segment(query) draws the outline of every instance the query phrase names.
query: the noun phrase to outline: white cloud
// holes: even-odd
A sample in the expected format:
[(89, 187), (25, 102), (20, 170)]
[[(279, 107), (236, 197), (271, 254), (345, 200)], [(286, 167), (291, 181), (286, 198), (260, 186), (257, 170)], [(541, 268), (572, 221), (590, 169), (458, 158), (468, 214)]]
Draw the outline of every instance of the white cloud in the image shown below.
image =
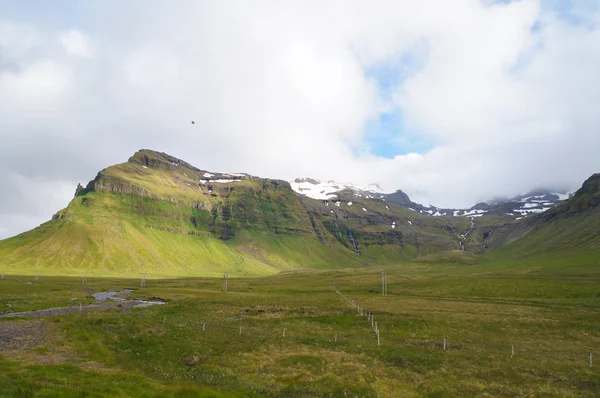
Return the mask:
[[(41, 181), (86, 181), (107, 165), (124, 161), (138, 148), (151, 148), (171, 153), (207, 170), (251, 173), (267, 177), (288, 179), (305, 175), (364, 184), (378, 181), (386, 189), (401, 188), (418, 200), (440, 206), (468, 206), (481, 199), (514, 193), (542, 185), (576, 185), (599, 168), (595, 148), (600, 147), (596, 116), (600, 103), (600, 86), (595, 83), (600, 64), (599, 10), (578, 13), (581, 24), (575, 25), (528, 0), (492, 5), (477, 0), (333, 2), (149, 2), (142, 7), (135, 3), (107, 1), (73, 5), (83, 21), (74, 21), (79, 30), (19, 21), (0, 21), (0, 174), (11, 172)], [(406, 123), (401, 127), (413, 136), (423, 135), (436, 146), (430, 152), (384, 159), (367, 152), (363, 137), (366, 122), (381, 112), (399, 109)], [(381, 65), (397, 66), (399, 78), (390, 101), (365, 71)], [(35, 196), (28, 184), (11, 187), (13, 196)], [(415, 66), (398, 63), (407, 53), (417, 60)], [(60, 203), (54, 201), (58, 211), (72, 196), (73, 186)], [(30, 227), (11, 222), (11, 234)], [(25, 217), (33, 213), (25, 206), (15, 211)], [(0, 214), (0, 226), (8, 224)]]
[(67, 53), (73, 55), (85, 58), (92, 58), (92, 51), (89, 43), (87, 38), (80, 31), (75, 29), (71, 29), (61, 35), (59, 40), (61, 44)]

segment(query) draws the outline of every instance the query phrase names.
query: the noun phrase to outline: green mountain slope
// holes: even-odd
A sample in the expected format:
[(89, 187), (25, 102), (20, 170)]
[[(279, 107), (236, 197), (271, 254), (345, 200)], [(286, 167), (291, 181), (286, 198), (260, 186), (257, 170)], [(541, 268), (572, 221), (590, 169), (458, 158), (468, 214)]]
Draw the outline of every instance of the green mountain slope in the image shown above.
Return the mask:
[[(217, 275), (227, 270), (233, 275), (264, 275), (295, 268), (334, 268), (392, 264), (430, 254), (459, 249), (461, 240), (467, 250), (481, 253), (484, 239), (482, 233), (470, 233), (471, 221), (465, 217), (430, 217), (375, 199), (345, 199), (341, 197), (333, 201), (320, 201), (296, 194), (285, 181), (265, 179), (243, 174), (210, 173), (164, 153), (141, 149), (125, 163), (105, 168), (86, 187), (78, 186), (73, 200), (51, 220), (32, 230), (0, 242), (0, 267), (8, 272), (68, 274), (87, 272), (91, 274), (136, 276), (142, 271), (154, 276)], [(477, 220), (479, 230), (508, 222), (498, 217), (484, 216)]]
[(600, 174), (593, 174), (581, 187), (572, 198), (545, 212), (533, 217), (529, 217), (521, 222), (511, 222), (492, 232), (489, 243), (498, 248), (489, 253), (491, 258), (523, 259), (534, 258), (543, 258), (549, 261), (556, 260), (562, 262), (566, 261), (574, 264), (587, 263), (600, 264)]

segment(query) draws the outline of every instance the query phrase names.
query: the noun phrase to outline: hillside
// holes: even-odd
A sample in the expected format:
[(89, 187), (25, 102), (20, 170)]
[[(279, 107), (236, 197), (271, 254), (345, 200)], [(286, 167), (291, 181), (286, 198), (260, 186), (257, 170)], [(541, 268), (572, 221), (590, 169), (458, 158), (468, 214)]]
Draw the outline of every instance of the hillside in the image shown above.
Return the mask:
[(71, 274), (83, 273), (117, 275), (138, 275), (141, 271), (156, 276), (195, 275), (217, 275), (226, 270), (235, 275), (264, 275), (295, 268), (322, 268), (359, 267), (403, 261), (425, 254), (460, 248), (461, 235), (470, 229), (470, 221), (463, 217), (428, 217), (378, 199), (357, 197), (354, 201), (339, 199), (329, 201), (317, 200), (295, 193), (288, 182), (261, 178), (244, 174), (225, 174), (202, 170), (167, 154), (142, 149), (124, 163), (103, 169), (86, 187), (78, 186), (73, 200), (51, 220), (32, 230), (0, 242), (0, 266), (9, 272)]
[(584, 182), (581, 188), (569, 199), (543, 213), (526, 218), (522, 222), (516, 221), (505, 225), (493, 231), (488, 240), (489, 247), (498, 247), (491, 253), (493, 258), (506, 258), (510, 259), (542, 257), (560, 259), (567, 259), (572, 262), (590, 262), (598, 263), (600, 259), (600, 174), (594, 174)]

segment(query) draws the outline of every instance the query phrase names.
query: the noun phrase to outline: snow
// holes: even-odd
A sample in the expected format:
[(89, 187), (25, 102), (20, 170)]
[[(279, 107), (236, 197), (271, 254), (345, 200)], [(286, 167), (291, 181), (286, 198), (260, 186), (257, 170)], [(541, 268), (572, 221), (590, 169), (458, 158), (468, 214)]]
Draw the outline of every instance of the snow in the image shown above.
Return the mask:
[(246, 176), (246, 174), (240, 173), (231, 173), (233, 174), (228, 174), (228, 175), (236, 177), (242, 177)]
[(387, 205), (385, 206), (387, 210), (390, 210), (388, 206)]
[(483, 216), (483, 214), (474, 214), (476, 215), (471, 215), (470, 218), (479, 217)]
[(185, 176), (189, 178), (189, 176), (185, 173), (183, 173)]
[(325, 202), (326, 207), (329, 207), (329, 202)]
[(147, 169), (147, 166), (143, 165), (142, 167), (146, 169)]
[(335, 206), (339, 207), (341, 202), (337, 201), (336, 203), (335, 201)]
[(209, 178), (213, 176), (214, 176), (214, 174), (206, 172), (206, 173), (203, 174), (204, 177)]
[(391, 227), (393, 229), (395, 229), (396, 225), (394, 224), (392, 224)]
[(524, 217), (518, 217), (514, 220), (519, 220), (523, 218)]
[(211, 182), (220, 183), (224, 183), (239, 182), (242, 180), (240, 179), (218, 179), (214, 180), (211, 180)]
[[(292, 189), (297, 193), (316, 199), (327, 199), (336, 198), (339, 191), (346, 190), (352, 190), (357, 197), (362, 197), (361, 193), (382, 194), (386, 193), (376, 184), (371, 184), (362, 186), (351, 184), (343, 184), (332, 181), (322, 182), (316, 179), (304, 178), (299, 178), (290, 183)], [(367, 198), (376, 198), (376, 196), (368, 195)]]
[(352, 206), (353, 203), (352, 202), (348, 202), (347, 204), (348, 206)]
[(363, 211), (367, 212), (367, 209), (363, 207), (362, 209)]
[(524, 209), (533, 208), (535, 208), (541, 205), (538, 203), (526, 203), (521, 207)]
[(412, 208), (409, 208), (409, 210), (413, 211), (414, 212), (416, 211)]
[(332, 213), (334, 213), (334, 211), (332, 210), (329, 211)]
[(544, 208), (539, 208), (519, 209), (513, 210), (517, 213), (519, 213), (522, 215), (526, 215), (532, 213), (541, 213), (546, 211), (550, 209), (550, 207), (542, 207)]
[(441, 215), (443, 214), (438, 211), (437, 211), (432, 215), (435, 216), (443, 216)]
[(205, 184), (207, 183), (207, 180), (200, 180), (200, 183)]
[[(543, 199), (547, 196), (545, 195), (537, 195), (535, 196), (531, 196), (520, 199), (519, 202), (523, 203), (532, 202), (546, 202), (547, 200), (548, 199)], [(559, 200), (565, 200), (560, 198), (564, 197), (566, 199), (568, 198), (568, 194), (565, 194), (553, 193), (550, 195), (555, 195), (559, 197)]]
[(560, 201), (568, 199), (570, 195), (574, 194), (574, 192), (569, 192), (565, 193), (554, 193), (552, 194), (558, 196)]
[(476, 209), (474, 210), (466, 211), (463, 215), (463, 216), (480, 215), (487, 213), (487, 211), (485, 210), (480, 210)]
[[(338, 197), (338, 196), (334, 193), (343, 189), (336, 185), (332, 185), (327, 183), (322, 183), (314, 184), (309, 181), (296, 180), (290, 183), (291, 187), (295, 192), (309, 197), (315, 199), (326, 200)], [(301, 182), (295, 182), (297, 181), (303, 181)]]
[(412, 223), (409, 219), (407, 222), (411, 225), (412, 225)]

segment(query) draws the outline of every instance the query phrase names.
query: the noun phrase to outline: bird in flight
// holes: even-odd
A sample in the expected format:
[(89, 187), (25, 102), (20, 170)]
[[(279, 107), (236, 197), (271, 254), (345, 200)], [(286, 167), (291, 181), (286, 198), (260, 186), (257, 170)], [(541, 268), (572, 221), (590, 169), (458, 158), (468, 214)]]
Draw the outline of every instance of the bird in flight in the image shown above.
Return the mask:
[(192, 119), (191, 124), (195, 124), (195, 121), (193, 120)]

